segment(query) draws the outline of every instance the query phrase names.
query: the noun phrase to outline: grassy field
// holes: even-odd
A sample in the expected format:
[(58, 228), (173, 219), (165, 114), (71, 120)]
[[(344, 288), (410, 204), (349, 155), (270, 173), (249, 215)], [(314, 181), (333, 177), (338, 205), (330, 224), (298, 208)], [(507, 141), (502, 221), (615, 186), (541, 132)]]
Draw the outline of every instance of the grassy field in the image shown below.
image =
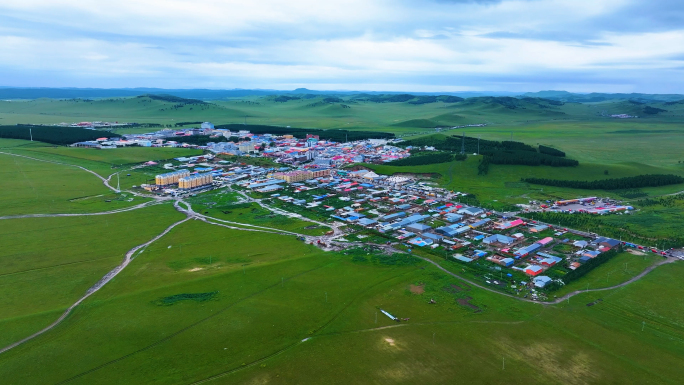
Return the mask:
[(650, 253), (643, 253), (635, 254), (628, 252), (624, 252), (619, 254), (604, 264), (593, 270), (579, 280), (564, 286), (560, 289), (553, 292), (553, 295), (559, 297), (576, 290), (594, 289), (614, 286), (624, 282), (632, 278), (640, 273), (648, 267), (657, 262), (662, 261), (663, 257)]
[(240, 196), (236, 193), (232, 192), (226, 192), (220, 190), (202, 194), (195, 197), (188, 199), (194, 210), (214, 218), (242, 223), (250, 224), (295, 232), (300, 234), (313, 235), (321, 235), (330, 230), (330, 228), (320, 226), (313, 223), (272, 213), (255, 203), (249, 203), (235, 204), (240, 200)]
[[(202, 150), (178, 148), (150, 148), (138, 147), (120, 148), (112, 150), (104, 150), (81, 148), (46, 146), (29, 146), (11, 147), (1, 151), (52, 161), (81, 166), (89, 169), (104, 177), (108, 177), (119, 170), (129, 168), (134, 165), (151, 160), (159, 162), (177, 157), (201, 155)], [(22, 141), (26, 144), (31, 142)]]
[[(217, 228), (207, 232), (207, 224), (192, 222), (180, 226), (140, 255), (124, 273), (92, 298), (50, 337), (41, 337), (0, 357), (2, 377), (9, 383), (43, 382), (98, 383), (188, 383), (224, 373), (215, 383), (453, 383), (455, 377), (469, 383), (676, 383), (684, 363), (681, 341), (684, 331), (681, 305), (673, 305), (681, 289), (674, 278), (683, 273), (681, 264), (667, 266), (640, 282), (617, 291), (576, 297), (571, 303), (545, 308), (478, 290), (423, 264), (401, 266), (352, 261), (348, 255), (321, 252), (288, 237), (273, 239), (272, 235), (254, 234), (248, 238), (238, 231)], [(378, 312), (380, 308), (411, 321), (397, 324)], [(658, 296), (658, 301), (644, 301), (661, 291), (659, 280), (667, 281), (668, 296)], [(209, 298), (205, 301), (189, 299), (162, 305), (164, 298), (182, 298)], [(29, 365), (41, 365), (45, 370), (30, 373), (20, 369)], [(597, 306), (585, 306), (599, 298), (603, 299)], [(648, 322), (644, 332), (640, 331), (642, 319)]]
[[(616, 192), (597, 190), (581, 190), (557, 187), (531, 185), (520, 180), (529, 177), (575, 180), (593, 180), (622, 177), (653, 173), (673, 173), (673, 171), (637, 163), (605, 164), (594, 164), (582, 163), (576, 167), (525, 166), (511, 165), (491, 165), (487, 175), (478, 175), (477, 167), (481, 158), (480, 156), (469, 156), (467, 160), (420, 166), (365, 165), (379, 173), (389, 175), (405, 173), (434, 178), (436, 182), (452, 190), (474, 194), (482, 201), (497, 201), (509, 203), (525, 203), (533, 199), (539, 200), (568, 199), (580, 196), (610, 196), (621, 198)], [(659, 195), (677, 192), (684, 189), (684, 184), (641, 189), (649, 195)], [(677, 174), (684, 175), (677, 170)]]
[[(211, 383), (224, 384), (416, 383), (571, 384), (679, 383), (684, 371), (684, 288), (680, 285), (684, 262), (661, 266), (639, 281), (620, 289), (577, 295), (568, 303), (550, 306), (522, 302), (470, 286), (424, 262), (405, 256), (382, 256), (356, 249), (325, 253), (290, 236), (232, 230), (198, 221), (188, 221), (142, 251), (122, 273), (82, 304), (57, 328), (0, 356), (0, 376), (6, 384), (53, 383), (85, 384), (112, 383), (188, 384), (218, 375)], [(177, 121), (211, 120), (215, 123), (247, 122), (311, 127), (389, 130), (399, 134), (426, 134), (434, 124), (489, 123), (485, 128), (467, 129), (467, 134), (500, 140), (509, 139), (512, 130), (516, 140), (557, 146), (582, 163), (576, 168), (529, 167), (492, 165), (487, 176), (477, 176), (478, 156), (459, 162), (413, 167), (372, 166), (380, 173), (417, 173), (451, 189), (475, 194), (482, 204), (501, 207), (530, 200), (618, 194), (527, 185), (519, 178), (596, 179), (652, 173), (684, 173), (677, 160), (682, 121), (677, 109), (641, 120), (617, 121), (598, 116), (598, 111), (634, 113), (632, 104), (568, 105), (537, 110), (530, 103), (514, 110), (490, 103), (426, 104), (349, 102), (350, 109), (309, 98), (280, 104), (268, 98), (222, 101), (209, 105), (186, 105), (176, 109), (164, 101), (135, 98), (121, 100), (0, 102), (2, 124), (83, 120), (112, 120), (172, 124)], [(120, 214), (80, 217), (0, 220), (0, 347), (43, 328), (116, 264), (131, 247), (145, 242), (182, 217), (169, 203)], [(80, 169), (0, 155), (3, 176), (0, 215), (34, 212), (87, 212), (142, 202), (104, 202), (109, 193), (97, 178)], [(84, 166), (106, 176), (129, 164), (198, 153), (186, 150), (132, 148), (103, 151), (44, 146), (38, 143), (1, 139), (0, 150)], [(212, 192), (191, 198), (194, 210), (224, 219), (319, 235), (322, 229), (306, 229), (311, 223), (271, 216), (260, 208), (235, 206), (237, 194)], [(660, 257), (622, 254), (557, 292), (614, 285), (633, 277)], [(680, 225), (680, 200), (642, 206), (639, 214), (603, 218), (607, 221), (631, 221), (636, 231), (674, 230)], [(157, 171), (153, 169), (131, 171), (132, 177), (122, 177), (122, 187), (141, 183)], [(681, 186), (642, 189), (649, 197), (678, 191)], [(397, 323), (380, 313), (381, 309), (409, 321)], [(457, 272), (459, 265), (444, 262), (444, 266)]]
[(70, 166), (48, 163), (4, 154), (0, 154), (0, 216), (28, 214), (73, 213), (95, 212), (118, 209), (145, 202), (149, 199), (134, 197), (130, 194), (116, 194), (106, 187), (102, 183), (97, 177), (83, 170)]
[(183, 215), (174, 210), (170, 204), (165, 204), (128, 212), (97, 217), (93, 216), (50, 218), (10, 219), (0, 221), (0, 242), (3, 246), (0, 252), (0, 291), (4, 294), (0, 299), (0, 343), (3, 346), (33, 333), (56, 319), (55, 315), (63, 311), (81, 296), (108, 271), (121, 262), (125, 253), (133, 247), (150, 239), (176, 220), (182, 219)]

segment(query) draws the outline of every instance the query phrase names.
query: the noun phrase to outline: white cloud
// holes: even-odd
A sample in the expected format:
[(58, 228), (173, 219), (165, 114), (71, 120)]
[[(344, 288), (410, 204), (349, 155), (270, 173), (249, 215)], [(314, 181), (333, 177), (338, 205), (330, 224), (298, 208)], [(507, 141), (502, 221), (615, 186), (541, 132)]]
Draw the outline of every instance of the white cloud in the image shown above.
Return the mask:
[(30, 83), (44, 76), (30, 76), (44, 70), (50, 73), (55, 85), (89, 84), (94, 87), (115, 82), (120, 86), (193, 87), (285, 87), (290, 85), (358, 89), (454, 90), (471, 89), (543, 89), (559, 84), (591, 90), (597, 79), (610, 79), (608, 83), (653, 93), (660, 87), (672, 87), (673, 79), (653, 79), (652, 70), (667, 70), (668, 77), (680, 71), (681, 61), (670, 58), (684, 55), (684, 22), (680, 27), (633, 30), (626, 22), (623, 30), (601, 28), (600, 21), (631, 8), (636, 2), (627, 0), (575, 0), (472, 2), (404, 2), (348, 0), (344, 2), (300, 1), (240, 1), (122, 0), (114, 1), (40, 0), (0, 1), (0, 73), (7, 73), (8, 85), (42, 85)]

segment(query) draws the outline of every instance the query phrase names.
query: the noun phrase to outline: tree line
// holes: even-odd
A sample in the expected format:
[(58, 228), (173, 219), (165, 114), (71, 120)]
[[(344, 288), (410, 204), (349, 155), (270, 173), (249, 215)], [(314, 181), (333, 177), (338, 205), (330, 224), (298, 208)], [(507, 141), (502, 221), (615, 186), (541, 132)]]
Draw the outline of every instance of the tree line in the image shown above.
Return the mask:
[(523, 178), (522, 181), (529, 183), (549, 186), (573, 188), (580, 189), (601, 189), (606, 190), (631, 189), (645, 187), (654, 187), (684, 183), (684, 178), (671, 174), (647, 174), (631, 177), (616, 178), (590, 181), (562, 180), (539, 178)]
[(567, 227), (583, 231), (600, 233), (602, 235), (625, 241), (643, 245), (656, 246), (666, 249), (671, 248), (678, 248), (684, 246), (684, 238), (677, 234), (672, 234), (658, 237), (653, 234), (643, 235), (638, 233), (638, 230), (630, 228), (629, 225), (624, 225), (625, 229), (606, 222), (601, 216), (585, 213), (575, 213), (571, 214), (552, 212), (526, 212), (519, 215), (529, 219), (551, 224), (558, 224)]
[(564, 158), (535, 152), (525, 151), (500, 151), (490, 155), (486, 155), (489, 159), (490, 163), (495, 164), (521, 165), (536, 166), (545, 165), (555, 167), (574, 167), (579, 165), (578, 160)]
[(558, 157), (564, 157), (566, 156), (565, 152), (558, 150), (557, 149), (542, 145), (539, 145), (539, 151), (540, 153)]
[(198, 121), (196, 122), (178, 122), (173, 125), (176, 127), (181, 127), (187, 125), (199, 125), (203, 123), (204, 122)]
[(604, 252), (586, 262), (576, 269), (574, 270), (570, 270), (562, 279), (565, 284), (568, 284), (584, 276), (591, 271), (597, 267), (603, 264), (618, 255), (618, 253), (622, 251), (621, 246), (616, 249), (612, 249), (606, 252)]
[(0, 138), (6, 138), (30, 140), (32, 135), (33, 140), (58, 145), (67, 145), (84, 141), (91, 141), (102, 137), (111, 138), (120, 136), (106, 131), (86, 129), (78, 127), (35, 126), (27, 125), (18, 125), (16, 126), (0, 126)]
[(465, 137), (457, 136), (431, 135), (429, 136), (412, 139), (401, 142), (401, 146), (405, 147), (410, 146), (417, 147), (430, 146), (442, 151), (460, 152), (462, 148), (468, 153), (477, 153), (485, 155), (491, 155), (500, 151), (512, 150), (536, 152), (535, 148), (522, 142), (510, 141), (496, 141), (480, 139), (466, 136)]
[(187, 136), (171, 137), (166, 139), (171, 140), (181, 143), (184, 143), (201, 146), (206, 146), (208, 142), (215, 142), (213, 143), (222, 142), (226, 142), (230, 140), (224, 136), (212, 137), (208, 135), (192, 135), (191, 136)]
[(338, 142), (352, 141), (370, 139), (392, 139), (396, 136), (392, 133), (369, 131), (357, 131), (334, 129), (325, 130), (319, 129), (292, 128), (275, 126), (261, 125), (226, 124), (215, 126), (218, 129), (228, 129), (232, 131), (247, 130), (254, 134), (264, 134), (269, 133), (275, 135), (283, 135), (290, 134), (297, 138), (305, 138), (307, 134), (318, 135), (321, 139), (330, 140)]
[(419, 153), (406, 158), (395, 160), (387, 163), (387, 165), (394, 166), (415, 166), (441, 163), (445, 163), (457, 160), (461, 161), (467, 159), (466, 155), (447, 153), (449, 152), (437, 152), (433, 153)]

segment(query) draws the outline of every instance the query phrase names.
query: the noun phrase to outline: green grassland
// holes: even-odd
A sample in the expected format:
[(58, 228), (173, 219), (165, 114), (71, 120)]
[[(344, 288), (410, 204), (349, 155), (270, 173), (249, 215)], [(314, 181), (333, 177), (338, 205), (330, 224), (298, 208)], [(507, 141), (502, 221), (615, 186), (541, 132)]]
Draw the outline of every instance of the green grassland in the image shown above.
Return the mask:
[(13, 219), (1, 220), (0, 225), (0, 290), (3, 294), (0, 299), (0, 345), (5, 345), (27, 336), (51, 323), (71, 304), (79, 298), (107, 272), (120, 263), (128, 250), (152, 238), (173, 222), (184, 217), (168, 204), (164, 204), (129, 212), (100, 216)]
[[(417, 175), (434, 176), (440, 184), (453, 191), (460, 191), (474, 194), (482, 201), (500, 200), (510, 203), (525, 203), (532, 199), (554, 199), (596, 195), (619, 197), (616, 192), (608, 192), (600, 190), (584, 190), (547, 186), (539, 186), (521, 182), (522, 178), (530, 177), (575, 180), (593, 180), (631, 176), (653, 173), (673, 173), (666, 169), (636, 163), (600, 164), (581, 163), (576, 167), (525, 166), (511, 165), (491, 165), (487, 176), (478, 175), (477, 167), (482, 156), (471, 156), (465, 161), (458, 161), (430, 165), (412, 166), (365, 165), (379, 173), (389, 175), (405, 173)], [(674, 185), (641, 189), (650, 196), (679, 192), (684, 186)]]
[(208, 216), (219, 219), (273, 228), (309, 235), (321, 235), (331, 229), (329, 228), (320, 226), (313, 223), (273, 213), (255, 203), (238, 203), (240, 196), (235, 192), (213, 191), (207, 193), (199, 194), (195, 197), (188, 199), (194, 210)]
[[(662, 265), (640, 280), (623, 288), (574, 296), (569, 302), (551, 306), (523, 302), (470, 286), (427, 263), (405, 255), (382, 256), (359, 248), (326, 253), (291, 236), (233, 230), (189, 220), (146, 248), (124, 271), (81, 305), (58, 327), (0, 356), (0, 378), (7, 384), (50, 383), (88, 384), (97, 383), (189, 384), (218, 375), (211, 383), (224, 384), (417, 383), (559, 383), (570, 384), (679, 383), (684, 370), (684, 288), (680, 285), (684, 262)], [(618, 192), (588, 191), (521, 184), (521, 177), (586, 180), (654, 173), (683, 173), (677, 159), (681, 132), (679, 105), (666, 106), (668, 111), (638, 119), (619, 121), (601, 116), (612, 113), (642, 114), (644, 106), (628, 102), (554, 105), (528, 99), (510, 105), (486, 99), (453, 103), (410, 104), (351, 101), (329, 104), (315, 98), (277, 102), (273, 98), (221, 101), (211, 104), (180, 104), (147, 97), (91, 101), (0, 102), (2, 124), (88, 120), (133, 121), (164, 124), (209, 120), (216, 124), (241, 122), (247, 114), (248, 122), (306, 127), (373, 129), (411, 135), (433, 132), (431, 125), (489, 123), (488, 127), (466, 128), (466, 135), (505, 141), (514, 130), (514, 140), (556, 146), (581, 162), (579, 167), (565, 168), (492, 165), (487, 176), (477, 176), (478, 157), (434, 165), (398, 167), (381, 165), (370, 166), (384, 174), (418, 173), (454, 190), (474, 193), (482, 204), (498, 207), (540, 199), (570, 198), (583, 195), (619, 196)], [(55, 320), (64, 309), (121, 260), (127, 250), (146, 241), (183, 216), (167, 203), (120, 214), (66, 218), (13, 219), (0, 221), (0, 347), (29, 335)], [(92, 199), (70, 200), (109, 193), (97, 178), (80, 169), (0, 155), (3, 173), (1, 213), (100, 211), (121, 203), (84, 203)], [(2, 139), (2, 151), (81, 165), (107, 176), (136, 162), (196, 154), (185, 150), (137, 148), (104, 151), (51, 147), (29, 142)], [(195, 210), (218, 218), (302, 232), (320, 233), (322, 229), (304, 229), (310, 223), (270, 216), (256, 207), (240, 207), (236, 193), (213, 192), (190, 198)], [(657, 257), (623, 253), (561, 290), (603, 287), (623, 282), (652, 264)], [(675, 229), (681, 215), (680, 200), (644, 206), (634, 215), (602, 217), (606, 221), (634, 221), (634, 231), (658, 231), (658, 221), (669, 221), (667, 232)], [(132, 177), (121, 177), (122, 187), (141, 183), (157, 169), (131, 171)], [(677, 192), (681, 185), (642, 189), (649, 197)], [(460, 265), (427, 255), (458, 274)], [(409, 321), (396, 323), (379, 312), (380, 308)]]
[[(50, 336), (42, 336), (0, 357), (0, 371), (8, 383), (44, 382), (95, 383), (188, 383), (224, 373), (215, 383), (417, 383), (452, 383), (456, 380), (472, 383), (624, 383), (635, 382), (676, 383), (681, 373), (684, 330), (681, 305), (673, 305), (681, 288), (675, 282), (684, 265), (668, 265), (642, 281), (618, 291), (578, 296), (570, 303), (544, 308), (539, 305), (523, 303), (474, 288), (423, 263), (400, 265), (353, 261), (350, 255), (325, 253), (291, 238), (256, 233), (246, 238), (243, 233), (189, 221), (146, 249), (120, 276), (91, 298)], [(185, 300), (161, 306), (162, 298), (192, 297), (216, 292), (206, 301)], [(668, 296), (659, 296), (657, 301), (642, 301), (662, 290), (657, 280), (667, 280)], [(411, 321), (397, 324), (378, 312), (380, 308)], [(29, 372), (20, 368), (38, 364), (45, 370)], [(585, 306), (599, 298), (603, 301), (594, 307)], [(648, 322), (644, 332), (640, 331), (642, 319)]]
[(52, 161), (85, 167), (105, 178), (118, 171), (127, 169), (142, 162), (151, 161), (163, 161), (178, 157), (201, 155), (202, 150), (179, 148), (168, 148), (156, 147), (152, 148), (136, 147), (121, 148), (110, 150), (49, 146), (38, 146), (28, 145), (11, 147), (0, 151), (6, 152)]
[(0, 154), (0, 216), (28, 214), (75, 213), (107, 211), (126, 207), (146, 202), (145, 198), (134, 197), (129, 194), (116, 194), (106, 187), (102, 183), (96, 176), (77, 168), (64, 165), (48, 163), (4, 154)]
[(656, 262), (662, 261), (662, 257), (651, 253), (640, 253), (644, 255), (637, 255), (627, 252), (623, 252), (591, 271), (580, 280), (574, 281), (553, 292), (553, 295), (560, 297), (568, 293), (578, 290), (594, 289), (615, 286), (632, 278)]

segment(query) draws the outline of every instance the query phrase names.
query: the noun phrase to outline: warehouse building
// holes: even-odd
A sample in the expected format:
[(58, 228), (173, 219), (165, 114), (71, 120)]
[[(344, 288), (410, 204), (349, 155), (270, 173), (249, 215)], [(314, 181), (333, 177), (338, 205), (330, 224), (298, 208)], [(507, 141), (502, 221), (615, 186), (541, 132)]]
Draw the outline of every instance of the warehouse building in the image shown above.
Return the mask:
[(163, 174), (156, 175), (155, 180), (156, 185), (161, 186), (166, 186), (179, 183), (179, 179), (190, 176), (190, 172), (185, 169), (181, 170)]

